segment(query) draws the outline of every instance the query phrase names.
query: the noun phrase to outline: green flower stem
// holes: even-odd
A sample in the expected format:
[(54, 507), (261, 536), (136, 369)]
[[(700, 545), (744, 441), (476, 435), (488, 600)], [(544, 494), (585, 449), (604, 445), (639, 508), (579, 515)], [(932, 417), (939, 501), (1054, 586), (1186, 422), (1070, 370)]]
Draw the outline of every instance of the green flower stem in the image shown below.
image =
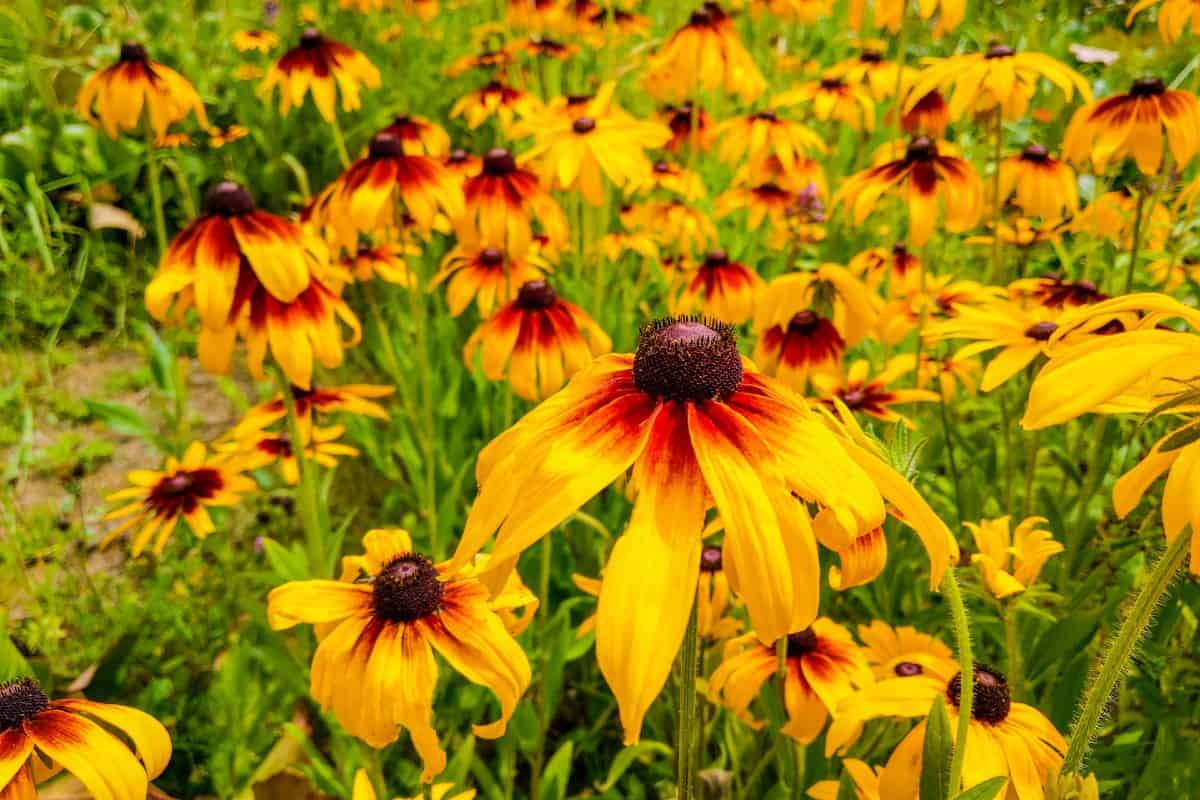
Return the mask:
[(1040, 451), (1040, 441), (1041, 429), (1033, 430), (1033, 432), (1028, 441), (1025, 488), (1024, 492), (1022, 517), (1028, 517), (1032, 512), (1034, 506), (1035, 478), (1038, 458)]
[(325, 548), (325, 538), (315, 464), (308, 462), (290, 381), (280, 368), (276, 367), (275, 371), (287, 414), (288, 434), (300, 477), (298, 505), (307, 548), (310, 569), (316, 578), (328, 578)]
[(1122, 293), (1126, 294), (1130, 293), (1133, 283), (1140, 247), (1144, 213), (1145, 209), (1146, 193), (1144, 189), (1138, 192), (1136, 203), (1130, 250), (1130, 259)]
[(962, 498), (961, 482), (956, 459), (955, 449), (946, 400), (940, 382), (940, 373), (933, 375), (934, 385), (934, 391), (938, 392), (941, 425), (947, 453), (948, 468), (952, 479), (954, 491), (956, 515), (956, 521), (960, 526), (963, 519), (964, 513)]
[(992, 258), (987, 280), (988, 284), (1003, 278), (1000, 271), (1001, 253), (1001, 246), (999, 228), (1002, 217), (1002, 211), (1000, 201), (1000, 164), (1003, 153), (1003, 115), (1001, 109), (998, 105), (995, 112), (992, 190), (993, 214), (992, 249)]
[(157, 158), (156, 149), (152, 140), (146, 143), (147, 153), (147, 169), (154, 215), (155, 235), (159, 259), (165, 252), (168, 244), (161, 184), (161, 166)]
[(972, 714), (974, 681), (974, 665), (967, 612), (955, 574), (955, 567), (948, 567), (942, 581), (942, 592), (950, 608), (957, 644), (961, 674), (961, 685), (958, 708), (958, 722), (954, 749), (950, 769), (949, 784), (951, 795), (957, 794), (961, 785), (968, 730)]
[(1064, 776), (1079, 772), (1107, 702), (1121, 678), (1137, 644), (1149, 628), (1155, 610), (1183, 563), (1193, 534), (1190, 527), (1175, 538), (1152, 568), (1145, 584), (1137, 595), (1086, 694), (1086, 698), (1074, 724), (1061, 772)]
[(696, 743), (699, 738), (697, 728), (698, 723), (696, 685), (699, 668), (699, 647), (697, 627), (697, 604), (693, 601), (685, 636), (679, 656), (680, 675), (676, 746), (677, 784), (677, 800), (695, 800), (697, 793)]
[(1015, 596), (1008, 602), (1001, 603), (1001, 608), (1005, 631), (1005, 642), (1008, 659), (1008, 668), (1007, 681), (1011, 695), (1015, 697), (1020, 696), (1023, 679), (1023, 662), (1019, 635), (1018, 614), (1018, 607)]
[(349, 167), (351, 160), (346, 145), (343, 132), (339, 120), (335, 114), (331, 124), (333, 132), (334, 140), (340, 162), (343, 168)]

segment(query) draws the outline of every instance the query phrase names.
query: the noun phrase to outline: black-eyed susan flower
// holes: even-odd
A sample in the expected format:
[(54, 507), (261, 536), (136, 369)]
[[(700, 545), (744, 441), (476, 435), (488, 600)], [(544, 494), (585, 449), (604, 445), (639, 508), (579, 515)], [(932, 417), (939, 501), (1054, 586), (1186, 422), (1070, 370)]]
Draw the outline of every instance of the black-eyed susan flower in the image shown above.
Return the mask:
[[(962, 787), (950, 787), (953, 793), (996, 777), (1008, 777), (1011, 797), (1042, 800), (1044, 776), (1057, 773), (1062, 763), (1066, 742), (1050, 721), (1035, 708), (1013, 700), (1007, 682), (1001, 673), (982, 664), (974, 667), (972, 711), (962, 769)], [(958, 723), (958, 706), (961, 695), (961, 675), (957, 673), (947, 681), (930, 681), (899, 677), (878, 683), (867, 691), (846, 701), (843, 708), (861, 718), (924, 718), (928, 714), (936, 696), (943, 694), (952, 731)], [(918, 793), (926, 724), (922, 719), (894, 749), (880, 777), (880, 796), (886, 798), (916, 797)]]
[(462, 117), (470, 129), (474, 130), (493, 117), (498, 119), (501, 131), (507, 131), (516, 117), (528, 117), (537, 113), (541, 105), (535, 96), (497, 80), (493, 80), (478, 89), (463, 95), (451, 108), (448, 116), (452, 119)]
[(892, 95), (896, 91), (900, 68), (897, 63), (887, 60), (881, 50), (874, 47), (868, 47), (863, 49), (857, 57), (847, 59), (831, 66), (825, 70), (824, 76), (843, 80), (848, 83), (867, 86), (874, 101), (880, 101)]
[(534, 238), (533, 223), (535, 219), (544, 234), (555, 243), (565, 243), (568, 236), (568, 223), (560, 206), (541, 185), (534, 173), (518, 166), (512, 152), (503, 148), (493, 148), (483, 157), (481, 171), (464, 182), (465, 214), (460, 222), (474, 228), (483, 246), (504, 249), (517, 256), (523, 256)]
[(1156, 204), (1149, 210), (1145, 209), (1146, 197), (1144, 192), (1132, 187), (1124, 187), (1123, 189), (1104, 193), (1092, 200), (1071, 220), (1070, 229), (1075, 232), (1112, 241), (1126, 251), (1131, 247), (1139, 203), (1143, 205), (1143, 216), (1139, 233), (1143, 246), (1152, 251), (1162, 251), (1170, 237), (1173, 221), (1171, 210), (1166, 204)]
[[(862, 651), (845, 628), (824, 616), (813, 621), (812, 625), (787, 636), (784, 699), (788, 720), (780, 731), (802, 744), (809, 744), (819, 735), (831, 713), (835, 713), (840, 703), (858, 687), (873, 684), (873, 677)], [(712, 701), (724, 704), (740, 719), (755, 728), (762, 725), (752, 717), (749, 707), (764, 685), (775, 675), (777, 663), (776, 645), (762, 643), (760, 638), (752, 633), (730, 641), (725, 658), (709, 679), (709, 696)]]
[(218, 149), (226, 145), (239, 140), (245, 137), (249, 134), (249, 129), (244, 126), (235, 124), (224, 127), (210, 127), (207, 131), (209, 146), (215, 149)]
[(316, 222), (328, 228), (331, 240), (345, 248), (356, 247), (360, 233), (385, 233), (397, 231), (403, 224), (399, 209), (411, 215), (420, 228), (428, 230), (434, 227), (439, 210), (454, 220), (463, 214), (462, 189), (437, 158), (405, 154), (399, 137), (383, 132), (372, 138), (367, 154), (353, 163), (317, 197), (314, 216)]
[(704, 108), (690, 101), (677, 104), (669, 104), (661, 108), (658, 114), (658, 120), (669, 128), (672, 134), (671, 139), (662, 147), (669, 152), (678, 153), (686, 147), (692, 147), (702, 150), (707, 150), (715, 138), (715, 129), (707, 112)]
[(855, 130), (873, 131), (875, 123), (875, 103), (868, 88), (858, 83), (852, 83), (840, 77), (827, 75), (818, 80), (806, 82), (795, 88), (777, 95), (774, 99), (774, 105), (784, 107), (809, 102), (814, 116), (819, 120), (841, 122)]
[(944, 402), (950, 402), (957, 397), (960, 388), (967, 394), (972, 396), (976, 394), (983, 369), (979, 359), (972, 356), (960, 356), (956, 354), (936, 355), (925, 352), (921, 356), (921, 362), (918, 368), (917, 388), (927, 388), (930, 383), (936, 383)]
[(923, 266), (918, 256), (910, 251), (903, 242), (896, 242), (891, 248), (877, 247), (860, 252), (848, 262), (847, 267), (854, 275), (862, 277), (869, 288), (876, 289), (886, 281), (889, 295), (898, 296), (913, 291), (919, 291)]
[(894, 407), (919, 402), (936, 402), (940, 396), (928, 390), (913, 388), (900, 388), (897, 384), (916, 367), (912, 354), (894, 356), (879, 371), (872, 371), (870, 363), (862, 358), (853, 362), (843, 375), (824, 373), (814, 374), (811, 379), (819, 397), (832, 404), (835, 399), (851, 411), (863, 413), (887, 423), (900, 422), (911, 428), (916, 426)]
[(957, 306), (953, 318), (935, 323), (927, 328), (924, 334), (929, 340), (967, 339), (973, 342), (956, 351), (959, 358), (977, 355), (999, 348), (999, 352), (992, 358), (984, 372), (980, 387), (982, 391), (989, 392), (1009, 379), (1049, 351), (1051, 338), (1058, 328), (1057, 319), (1061, 312), (1038, 304), (1027, 307), (1005, 301), (994, 301), (977, 307)]
[(1045, 562), (1054, 555), (1063, 551), (1063, 545), (1053, 539), (1053, 535), (1041, 527), (1048, 521), (1042, 517), (1027, 517), (1012, 528), (1010, 515), (998, 518), (981, 520), (977, 523), (964, 522), (972, 535), (979, 552), (972, 554), (971, 561), (979, 567), (988, 590), (998, 600), (1026, 591), (1036, 581)]
[(476, 53), (470, 53), (457, 59), (446, 68), (445, 73), (450, 78), (458, 77), (473, 69), (477, 69), (499, 73), (504, 72), (514, 62), (514, 53), (507, 49), (486, 49)]
[(881, 163), (848, 177), (834, 196), (832, 206), (844, 204), (854, 225), (861, 226), (882, 195), (893, 189), (906, 200), (909, 219), (909, 237), (912, 244), (920, 246), (927, 242), (937, 222), (939, 199), (943, 210), (943, 225), (948, 232), (961, 232), (973, 227), (979, 218), (982, 206), (982, 187), (979, 177), (969, 163), (956, 155), (957, 151), (945, 142), (939, 143), (926, 136), (919, 136), (909, 142), (900, 156), (896, 158), (897, 146), (885, 146)]
[(934, 89), (903, 104), (900, 124), (902, 132), (914, 136), (922, 135), (938, 138), (944, 134), (950, 123), (949, 108), (941, 92)]
[(960, 279), (952, 275), (926, 275), (924, 286), (906, 287), (902, 294), (885, 304), (879, 313), (877, 335), (887, 344), (894, 345), (921, 325), (923, 321), (951, 319), (956, 316), (960, 307), (988, 302), (1002, 298), (1005, 294), (997, 287), (986, 286), (976, 281)]
[(811, 308), (796, 312), (785, 324), (776, 324), (761, 332), (754, 351), (754, 361), (764, 372), (799, 392), (806, 391), (810, 374), (840, 372), (846, 343), (832, 320), (823, 317)]
[(286, 116), (292, 108), (302, 104), (306, 95), (311, 93), (314, 104), (323, 118), (330, 123), (336, 119), (335, 100), (340, 93), (342, 110), (346, 112), (354, 111), (361, 107), (361, 88), (375, 89), (381, 85), (380, 71), (362, 53), (340, 42), (327, 38), (315, 28), (308, 28), (303, 31), (298, 45), (287, 52), (273, 65), (259, 90), (260, 94), (268, 95), (278, 86), (280, 97), (280, 114)]
[(175, 70), (151, 60), (144, 46), (135, 42), (126, 42), (121, 47), (118, 62), (91, 75), (81, 88), (76, 104), (77, 113), (90, 123), (102, 127), (110, 137), (116, 138), (121, 131), (134, 131), (138, 129), (144, 110), (150, 128), (156, 138), (163, 139), (169, 126), (194, 113), (201, 127), (207, 127), (207, 118), (203, 103), (191, 83)]
[(1177, 169), (1183, 169), (1200, 149), (1200, 102), (1191, 92), (1167, 88), (1161, 79), (1154, 77), (1136, 79), (1128, 92), (1111, 96), (1088, 104), (1076, 111), (1064, 135), (1063, 152), (1067, 159), (1081, 166), (1090, 164), (1097, 173), (1104, 173), (1109, 166), (1131, 155), (1142, 174), (1156, 174), (1162, 166), (1165, 140)]
[[(935, 38), (956, 29), (965, 17), (967, 0), (923, 0), (915, 5), (919, 18), (923, 20), (936, 19), (933, 34)], [(895, 35), (899, 30), (909, 5), (908, 0), (871, 0), (875, 25)], [(848, 11), (850, 29), (857, 30), (861, 29), (868, 0), (851, 0)]]
[[(847, 758), (842, 761), (842, 767), (853, 783), (856, 799), (861, 800), (881, 800), (879, 789), (879, 777), (882, 771), (881, 767), (873, 767), (859, 759)], [(839, 800), (841, 785), (838, 780), (829, 779), (816, 782), (806, 790), (806, 794), (814, 800)]]
[[(295, 485), (299, 482), (300, 474), (294, 441), (290, 434), (261, 430), (246, 430), (239, 433), (238, 437), (217, 445), (217, 450), (242, 469), (253, 470), (275, 465), (287, 485)], [(330, 469), (336, 467), (340, 457), (355, 457), (360, 454), (356, 448), (336, 441), (346, 432), (344, 426), (338, 425), (323, 427), (311, 425), (300, 429), (305, 460)]]
[(456, 148), (448, 153), (442, 160), (442, 164), (451, 175), (462, 184), (468, 179), (481, 173), (483, 163), (482, 158), (460, 148)]
[(1013, 299), (1020, 301), (1027, 298), (1048, 308), (1059, 309), (1068, 306), (1082, 306), (1101, 302), (1107, 299), (1107, 295), (1100, 291), (1094, 282), (1084, 279), (1077, 281), (1070, 281), (1060, 274), (1052, 274), (1043, 276), (1016, 280), (1009, 285), (1009, 292)]
[(533, 58), (552, 59), (564, 62), (579, 52), (579, 47), (542, 35), (535, 34), (522, 39), (515, 39), (507, 45), (508, 51), (514, 55), (523, 54)]
[(787, 167), (776, 154), (771, 153), (759, 158), (749, 160), (738, 169), (734, 177), (733, 186), (754, 186), (766, 184), (772, 184), (795, 194), (807, 191), (813, 192), (819, 197), (827, 197), (828, 187), (823, 166), (817, 158), (804, 157), (794, 161)]
[(824, 153), (825, 144), (819, 135), (803, 124), (782, 118), (772, 109), (726, 120), (715, 127), (715, 135), (720, 138), (717, 154), (722, 161), (731, 164), (740, 164), (745, 158), (754, 164), (774, 154), (786, 173), (791, 173), (812, 154)]
[(1069, 221), (1054, 219), (1047, 221), (1039, 221), (1025, 217), (1019, 217), (1011, 221), (1001, 221), (997, 224), (988, 222), (987, 226), (991, 233), (984, 235), (969, 236), (964, 241), (970, 244), (993, 245), (997, 237), (1001, 243), (1023, 249), (1028, 249), (1045, 242), (1057, 241), (1069, 227)]
[(608, 261), (614, 263), (620, 260), (627, 254), (632, 253), (647, 261), (655, 262), (660, 260), (661, 254), (655, 239), (646, 233), (615, 231), (606, 234), (596, 242), (593, 252), (598, 254)]
[[(883, 496), (901, 511), (931, 548), (933, 579), (941, 580), (954, 539), (914, 490), (874, 452), (839, 434), (797, 394), (754, 371), (741, 357), (730, 326), (691, 318), (667, 318), (643, 327), (636, 353), (598, 357), (566, 386), (482, 450), (476, 469), (480, 487), (454, 560), (465, 564), (497, 533), (491, 562), (511, 569), (514, 559), (596, 494), (632, 468), (631, 491), (636, 498), (630, 522), (604, 566), (597, 622), (597, 654), (602, 671), (617, 698), (627, 743), (637, 742), (644, 714), (665, 683), (686, 629), (698, 576), (706, 511), (715, 504), (725, 528), (722, 559), (732, 590), (744, 601), (760, 640), (771, 642), (814, 621), (821, 575), (805, 505), (796, 501), (793, 493), (821, 507), (814, 523), (850, 539), (878, 527), (885, 517)], [(507, 570), (499, 568), (488, 584), (500, 584)]]
[(751, 3), (752, 9), (756, 14), (764, 6), (774, 15), (783, 19), (808, 24), (827, 17), (832, 13), (832, 0), (755, 0)]
[(713, 205), (714, 216), (719, 219), (739, 211), (746, 211), (746, 226), (749, 231), (757, 230), (766, 219), (770, 219), (773, 225), (782, 225), (787, 214), (795, 199), (795, 194), (774, 183), (765, 183), (754, 186), (742, 187), (735, 186), (716, 198)]
[(845, 268), (838, 264), (826, 263), (814, 270), (789, 273), (778, 277), (771, 281), (759, 300), (753, 328), (760, 333), (774, 326), (788, 324), (795, 314), (809, 310), (816, 310), (831, 319), (848, 347), (853, 347), (872, 331), (877, 321), (876, 299), (865, 285)]
[(38, 795), (35, 780), (49, 770), (64, 769), (78, 779), (90, 796), (115, 800), (141, 800), (147, 796), (150, 781), (162, 773), (171, 759), (172, 749), (171, 739), (162, 724), (146, 713), (130, 707), (90, 701), (82, 698), (51, 700), (36, 681), (29, 677), (0, 682), (0, 796), (14, 800), (35, 800)]
[[(375, 400), (392, 395), (395, 387), (369, 384), (348, 384), (340, 386), (313, 386), (307, 389), (291, 385), (290, 392), (301, 431), (306, 430), (319, 420), (319, 416), (339, 413), (354, 414), (384, 420), (388, 419), (387, 411)], [(230, 438), (237, 439), (262, 431), (284, 418), (287, 414), (286, 403), (281, 394), (276, 394), (273, 398), (258, 404), (246, 411), (241, 420), (229, 434)]]
[(689, 254), (704, 250), (716, 242), (717, 230), (709, 215), (699, 208), (677, 199), (664, 200), (651, 200), (631, 206), (622, 215), (623, 221), (631, 230), (651, 235), (664, 251)]
[(209, 507), (231, 507), (238, 503), (241, 495), (256, 488), (255, 482), (241, 474), (246, 468), (217, 457), (210, 457), (206, 448), (201, 442), (192, 442), (181, 458), (168, 457), (162, 470), (133, 470), (127, 477), (132, 486), (108, 495), (107, 502), (124, 504), (104, 515), (105, 520), (124, 519), (122, 523), (105, 536), (105, 546), (126, 531), (136, 529), (132, 535), (131, 548), (134, 556), (139, 556), (152, 541), (155, 555), (161, 554), (180, 520), (184, 520), (197, 538), (204, 539), (216, 529), (208, 511)]
[(233, 45), (241, 52), (255, 51), (266, 54), (280, 43), (277, 35), (269, 31), (251, 29), (233, 33)]
[(700, 91), (724, 91), (752, 101), (765, 90), (766, 82), (750, 54), (743, 45), (730, 17), (716, 2), (706, 2), (691, 15), (686, 24), (672, 35), (649, 59), (643, 81), (652, 95), (664, 99), (678, 101), (694, 96)]
[(1154, 286), (1159, 287), (1163, 291), (1169, 293), (1181, 286), (1195, 283), (1200, 284), (1200, 260), (1192, 256), (1159, 259), (1148, 264), (1146, 269)]
[(474, 299), (480, 315), (490, 317), (495, 309), (511, 301), (522, 286), (529, 282), (542, 279), (550, 270), (550, 265), (532, 250), (521, 257), (515, 257), (503, 250), (468, 240), (459, 243), (446, 255), (437, 274), (432, 278), (431, 287), (446, 283), (446, 299), (451, 315), (457, 317)]
[(520, 285), (513, 300), (502, 308), (471, 335), (464, 348), (464, 359), (468, 366), (473, 366), (476, 353), (481, 351), (483, 372), (489, 380), (498, 381), (506, 377), (518, 395), (529, 400), (540, 400), (559, 390), (567, 380), (590, 362), (593, 357), (611, 351), (611, 341), (597, 323), (581, 308), (561, 298), (545, 279), (535, 279)]
[(1038, 144), (1029, 144), (1019, 154), (1008, 157), (999, 163), (999, 192), (1001, 202), (1012, 202), (1027, 215), (1040, 217), (1046, 220), (1056, 220), (1073, 215), (1078, 209), (1078, 196), (1074, 171), (1064, 162), (1051, 157), (1047, 148)]
[(994, 42), (981, 52), (965, 53), (931, 61), (915, 78), (908, 96), (909, 108), (932, 90), (937, 89), (949, 98), (949, 114), (952, 119), (959, 119), (969, 113), (983, 114), (999, 110), (1005, 119), (1018, 119), (1025, 116), (1029, 102), (1043, 78), (1061, 90), (1066, 100), (1070, 101), (1076, 92), (1086, 101), (1092, 100), (1090, 86), (1082, 75), (1046, 55), (1032, 52), (1019, 52), (1007, 45)]
[(361, 240), (354, 252), (343, 257), (341, 264), (349, 275), (355, 282), (364, 283), (379, 278), (390, 283), (407, 287), (415, 278), (407, 264), (407, 258), (419, 254), (419, 250), (413, 246), (386, 242), (373, 245)]
[(749, 320), (753, 314), (755, 302), (765, 283), (753, 269), (744, 264), (730, 259), (724, 250), (716, 250), (708, 253), (691, 274), (682, 276), (684, 283), (682, 290), (675, 303), (675, 313), (689, 314), (697, 311), (722, 322), (740, 324)]
[(645, 191), (663, 190), (687, 200), (698, 200), (706, 196), (707, 192), (702, 179), (696, 172), (681, 165), (660, 159), (654, 162), (651, 170), (640, 190)]
[(503, 735), (517, 702), (530, 682), (531, 672), (526, 656), (489, 603), (488, 591), (468, 569), (435, 563), (414, 551), (410, 536), (399, 529), (369, 531), (364, 537), (361, 571), (354, 581), (315, 580), (290, 582), (272, 590), (268, 598), (268, 621), (278, 631), (302, 623), (331, 627), (314, 653), (310, 692), (349, 732), (377, 749), (397, 740), (401, 727), (406, 728), (423, 763), (422, 780), (429, 784), (446, 766), (446, 757), (432, 723), (434, 694), (438, 671), (434, 651), (467, 679), (491, 689), (500, 703), (501, 717), (494, 723), (473, 726), (476, 736), (493, 739)]
[(569, 115), (550, 115), (535, 129), (535, 145), (522, 156), (522, 162), (532, 163), (545, 185), (565, 191), (577, 188), (591, 205), (602, 205), (605, 200), (605, 179), (628, 192), (641, 186), (648, 177), (653, 165), (644, 151), (662, 146), (672, 137), (669, 129), (656, 122), (638, 120), (622, 112), (610, 110), (611, 96), (615, 86), (609, 82), (587, 104), (582, 114), (571, 119)]
[(441, 126), (423, 117), (409, 114), (395, 115), (393, 122), (378, 132), (392, 134), (398, 138), (406, 154), (439, 157), (446, 156), (450, 151), (450, 137)]
[(1196, 0), (1139, 0), (1130, 10), (1126, 19), (1126, 25), (1129, 26), (1138, 13), (1161, 2), (1157, 14), (1158, 28), (1165, 43), (1172, 44), (1181, 38), (1189, 23), (1193, 34), (1200, 35), (1200, 2)]

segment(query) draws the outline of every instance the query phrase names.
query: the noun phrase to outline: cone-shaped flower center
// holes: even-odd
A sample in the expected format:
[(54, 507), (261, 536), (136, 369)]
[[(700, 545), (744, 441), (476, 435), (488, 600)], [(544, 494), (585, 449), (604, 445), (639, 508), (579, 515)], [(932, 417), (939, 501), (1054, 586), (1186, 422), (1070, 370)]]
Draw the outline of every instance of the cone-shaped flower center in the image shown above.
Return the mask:
[(853, 410), (858, 410), (864, 407), (868, 399), (868, 394), (863, 388), (856, 388), (847, 390), (841, 394), (841, 400), (848, 409)]
[(818, 638), (811, 628), (807, 628), (802, 631), (789, 634), (787, 638), (787, 657), (794, 658), (800, 657), (817, 649), (818, 643)]
[(867, 63), (878, 63), (883, 61), (883, 56), (882, 52), (876, 49), (869, 48), (862, 51), (860, 55), (860, 61)]
[(481, 251), (479, 257), (480, 262), (485, 265), (492, 266), (499, 264), (503, 261), (503, 255), (502, 251), (496, 248), (488, 247)]
[(388, 563), (373, 580), (373, 609), (377, 616), (394, 623), (408, 623), (436, 613), (440, 609), (444, 587), (433, 564), (426, 558), (418, 554), (407, 554)]
[(575, 120), (572, 127), (574, 132), (578, 134), (584, 134), (589, 133), (596, 128), (596, 122), (592, 117), (586, 116), (582, 116)]
[(1057, 324), (1050, 321), (1042, 321), (1036, 323), (1025, 330), (1024, 335), (1028, 338), (1038, 341), (1048, 341), (1057, 329)]
[(194, 510), (201, 500), (213, 497), (224, 484), (220, 472), (207, 466), (192, 470), (181, 471), (162, 479), (152, 487), (145, 501), (146, 505), (162, 516), (174, 516)]
[(727, 253), (722, 250), (713, 250), (705, 258), (704, 266), (709, 267), (717, 267), (726, 265), (730, 262)]
[(731, 327), (724, 323), (687, 317), (667, 317), (648, 324), (641, 330), (633, 367), (634, 382), (640, 390), (652, 396), (668, 400), (697, 402), (722, 398), (735, 390), (742, 381), (743, 368)]
[(906, 161), (932, 161), (938, 157), (938, 151), (937, 146), (933, 139), (927, 136), (919, 136), (911, 141), (907, 147), (906, 156)]
[(1164, 93), (1165, 89), (1165, 85), (1161, 79), (1156, 77), (1146, 77), (1135, 80), (1129, 92), (1132, 97), (1146, 97), (1159, 95)]
[(587, 104), (589, 102), (593, 99), (593, 95), (583, 94), (570, 94), (566, 96), (566, 102), (568, 107), (573, 107)]
[[(1011, 697), (1009, 688), (1003, 674), (983, 665), (975, 665), (974, 670), (972, 718), (979, 721), (995, 724), (1007, 719), (1011, 706)], [(957, 708), (961, 697), (961, 671), (952, 678), (947, 687), (947, 700)]]
[(20, 726), (26, 721), (48, 708), (49, 702), (48, 698), (35, 681), (27, 677), (17, 680), (0, 683), (0, 733)]
[(896, 242), (892, 248), (892, 255), (897, 259), (907, 258), (908, 252), (906, 244), (902, 242)]
[(713, 21), (713, 17), (707, 9), (701, 8), (691, 14), (688, 24), (689, 27), (704, 27), (710, 25)]
[(518, 290), (517, 304), (523, 308), (530, 310), (544, 309), (553, 305), (557, 300), (557, 295), (548, 282), (544, 280), (538, 279), (525, 282)]
[(702, 572), (714, 573), (720, 571), (723, 565), (723, 555), (721, 547), (713, 545), (703, 547), (701, 554), (700, 563), (700, 568)]
[(516, 163), (513, 155), (507, 148), (493, 148), (487, 152), (483, 160), (483, 173), (490, 176), (502, 176), (510, 174), (516, 170)]
[(779, 119), (776, 111), (772, 109), (769, 109), (753, 114), (751, 119), (775, 122)]
[(823, 89), (839, 89), (845, 85), (841, 79), (829, 77), (825, 77), (820, 80), (820, 87)]
[(998, 43), (992, 43), (985, 54), (985, 59), (994, 59), (1011, 57), (1015, 55), (1015, 50), (1010, 46)]
[(1047, 161), (1049, 157), (1049, 150), (1044, 146), (1036, 143), (1027, 145), (1022, 152), (1021, 156), (1023, 160), (1041, 163)]
[(466, 162), (470, 156), (464, 149), (454, 149), (449, 155), (447, 159), (449, 163), (456, 164)]
[(788, 324), (788, 331), (796, 334), (805, 335), (811, 333), (819, 324), (821, 320), (820, 316), (813, 310), (804, 310), (793, 315)]
[(378, 160), (392, 158), (400, 158), (403, 154), (403, 148), (399, 137), (391, 133), (382, 132), (374, 136), (370, 142), (368, 150), (368, 157), (373, 160)]
[(667, 174), (671, 172), (671, 166), (668, 162), (659, 160), (655, 162), (653, 166), (653, 172), (660, 174)]
[(233, 181), (222, 181), (210, 188), (205, 199), (205, 209), (208, 214), (215, 214), (227, 217), (237, 216), (250, 213), (256, 208), (251, 193), (243, 186)]
[(313, 27), (308, 27), (302, 33), (300, 39), (300, 46), (304, 48), (315, 48), (322, 44), (323, 37), (319, 30)]
[(392, 125), (398, 127), (404, 127), (413, 123), (411, 116), (407, 114), (397, 114), (394, 118)]
[(900, 677), (912, 677), (923, 673), (923, 669), (921, 665), (914, 662), (899, 662), (894, 666), (893, 670), (896, 675)]
[(124, 42), (120, 48), (119, 61), (123, 63), (139, 62), (146, 63), (149, 59), (148, 54), (145, 48), (141, 43), (135, 42)]

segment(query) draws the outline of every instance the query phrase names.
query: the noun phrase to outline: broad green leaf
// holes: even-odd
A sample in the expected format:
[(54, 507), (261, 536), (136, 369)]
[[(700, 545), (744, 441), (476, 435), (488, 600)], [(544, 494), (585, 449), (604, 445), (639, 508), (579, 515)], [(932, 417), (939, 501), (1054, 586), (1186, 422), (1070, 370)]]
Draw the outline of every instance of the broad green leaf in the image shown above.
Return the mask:
[(312, 576), (305, 549), (297, 543), (288, 548), (269, 537), (262, 540), (264, 554), (273, 571), (278, 578), (284, 581), (306, 580)]
[(927, 719), (922, 752), (922, 767), (919, 786), (919, 800), (946, 800), (948, 793), (949, 766), (953, 749), (953, 741), (949, 718), (942, 695), (938, 694), (935, 698)]
[(606, 792), (613, 788), (625, 772), (638, 758), (651, 753), (658, 753), (666, 757), (671, 755), (673, 751), (670, 747), (658, 741), (642, 740), (637, 744), (623, 748), (612, 761), (604, 783), (596, 787), (602, 792)]
[(151, 438), (153, 434), (152, 430), (146, 420), (138, 411), (124, 404), (113, 402), (88, 399), (83, 400), (92, 416), (106, 425), (112, 430), (120, 435), (144, 438)]
[(555, 753), (547, 764), (542, 775), (542, 787), (540, 800), (563, 800), (566, 795), (571, 771), (574, 743), (568, 739)]

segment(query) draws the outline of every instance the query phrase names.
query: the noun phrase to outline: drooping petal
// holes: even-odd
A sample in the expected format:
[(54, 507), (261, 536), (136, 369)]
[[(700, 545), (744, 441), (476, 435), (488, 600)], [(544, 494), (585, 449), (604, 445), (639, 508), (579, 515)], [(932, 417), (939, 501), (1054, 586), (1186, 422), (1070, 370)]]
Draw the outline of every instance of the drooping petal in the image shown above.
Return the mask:
[(268, 597), (268, 621), (275, 630), (285, 629), (300, 623), (325, 623), (364, 613), (371, 605), (371, 587), (330, 580), (291, 581), (272, 590)]
[(78, 712), (95, 717), (123, 732), (133, 743), (137, 754), (141, 759), (151, 780), (163, 772), (171, 758), (172, 744), (169, 735), (163, 725), (153, 717), (137, 709), (125, 706), (95, 702), (82, 699), (62, 699), (54, 702), (52, 707)]
[(51, 708), (44, 711), (24, 723), (24, 731), (41, 752), (79, 779), (96, 800), (145, 800), (148, 787), (147, 775), (142, 765), (123, 743), (95, 723), (77, 715)]

